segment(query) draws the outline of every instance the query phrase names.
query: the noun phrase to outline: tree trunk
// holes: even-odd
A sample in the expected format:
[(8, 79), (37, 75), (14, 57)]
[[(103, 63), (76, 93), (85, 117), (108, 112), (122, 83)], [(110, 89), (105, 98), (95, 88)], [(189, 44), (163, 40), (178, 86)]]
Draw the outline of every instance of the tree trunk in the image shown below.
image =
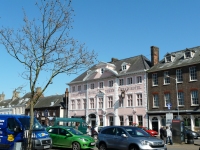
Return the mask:
[(31, 99), (30, 108), (30, 127), (28, 135), (28, 141), (27, 150), (32, 150), (32, 147), (35, 145), (32, 145), (32, 135), (33, 121), (34, 117), (33, 110), (34, 106), (33, 99)]

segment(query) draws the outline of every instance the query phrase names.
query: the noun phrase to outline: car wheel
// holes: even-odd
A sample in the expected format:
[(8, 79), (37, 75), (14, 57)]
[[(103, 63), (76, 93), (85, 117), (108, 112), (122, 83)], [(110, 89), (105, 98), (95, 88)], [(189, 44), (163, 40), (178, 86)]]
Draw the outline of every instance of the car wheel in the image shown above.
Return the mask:
[(97, 139), (97, 135), (94, 135), (93, 137), (96, 141)]
[(78, 142), (74, 142), (72, 145), (72, 149), (75, 150), (80, 150), (81, 148), (80, 149), (80, 144)]
[(106, 150), (107, 148), (105, 143), (101, 143), (99, 147), (99, 150)]
[(138, 146), (136, 145), (131, 145), (129, 149), (130, 150), (139, 150)]

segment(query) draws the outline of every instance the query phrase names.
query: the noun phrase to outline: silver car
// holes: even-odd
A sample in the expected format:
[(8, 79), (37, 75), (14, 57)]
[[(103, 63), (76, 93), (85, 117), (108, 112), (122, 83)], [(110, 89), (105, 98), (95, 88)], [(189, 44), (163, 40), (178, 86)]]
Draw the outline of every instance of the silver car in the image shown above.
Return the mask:
[(107, 126), (102, 129), (98, 135), (98, 138), (96, 143), (96, 147), (100, 150), (106, 150), (110, 148), (122, 150), (167, 150), (166, 143), (165, 145), (164, 141), (155, 137), (153, 137), (149, 134), (140, 128), (131, 126)]

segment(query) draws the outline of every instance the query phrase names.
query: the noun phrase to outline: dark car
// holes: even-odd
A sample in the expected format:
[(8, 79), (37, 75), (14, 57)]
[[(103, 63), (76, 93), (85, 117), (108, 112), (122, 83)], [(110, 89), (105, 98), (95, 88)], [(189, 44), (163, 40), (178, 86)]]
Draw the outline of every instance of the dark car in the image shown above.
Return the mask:
[(190, 129), (186, 127), (184, 127), (184, 133), (186, 138), (187, 138), (187, 134), (192, 134), (194, 138), (194, 139), (198, 139), (199, 136), (200, 138), (200, 134), (197, 132), (193, 131)]
[(106, 150), (111, 148), (117, 150), (167, 150), (166, 143), (165, 145), (164, 141), (158, 138), (152, 136), (142, 129), (138, 127), (128, 126), (107, 126), (103, 128), (102, 128), (99, 134), (97, 139), (96, 146), (99, 150)]

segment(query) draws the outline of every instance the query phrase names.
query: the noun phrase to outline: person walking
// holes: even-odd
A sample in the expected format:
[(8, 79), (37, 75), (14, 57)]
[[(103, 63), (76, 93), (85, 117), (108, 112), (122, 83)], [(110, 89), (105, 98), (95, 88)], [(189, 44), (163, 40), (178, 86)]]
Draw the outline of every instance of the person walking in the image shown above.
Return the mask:
[(163, 126), (161, 126), (160, 131), (160, 139), (164, 140), (163, 139)]
[(165, 144), (166, 142), (167, 134), (166, 127), (163, 127), (163, 138)]
[(170, 145), (173, 145), (172, 138), (172, 134), (171, 130), (167, 125), (166, 129), (167, 135), (166, 139), (166, 143), (167, 145), (169, 141)]
[(87, 135), (91, 136), (92, 135), (91, 132), (91, 127), (89, 125), (86, 131), (87, 133)]

